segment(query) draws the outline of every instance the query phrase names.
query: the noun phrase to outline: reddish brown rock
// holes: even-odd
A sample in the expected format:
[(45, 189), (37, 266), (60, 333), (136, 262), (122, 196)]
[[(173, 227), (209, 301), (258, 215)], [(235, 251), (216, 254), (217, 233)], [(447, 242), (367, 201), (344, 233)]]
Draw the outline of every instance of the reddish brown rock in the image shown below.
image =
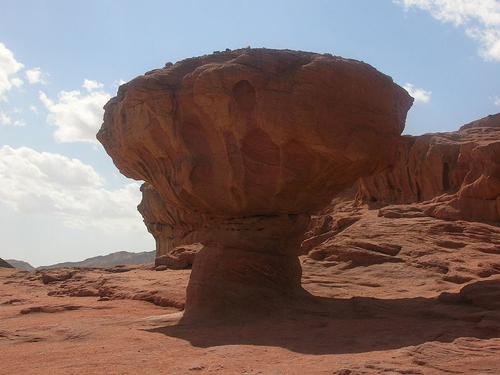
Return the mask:
[(192, 244), (199, 244), (199, 233), (193, 230), (194, 227), (183, 222), (182, 217), (175, 216), (175, 211), (166, 207), (164, 202), (153, 186), (146, 182), (141, 187), (142, 199), (138, 207), (139, 211), (143, 217), (145, 225), (156, 241), (156, 250), (155, 265), (174, 269), (187, 268), (191, 267), (194, 261), (195, 254), (200, 250), (200, 246)]
[(500, 113), (465, 125), (455, 132), (430, 134), (414, 137), (410, 136), (403, 137), (399, 149), (398, 161), (391, 167), (382, 172), (360, 180), (358, 198), (364, 201), (375, 202), (381, 205), (420, 202), (426, 202), (426, 213), (439, 218), (451, 220), (461, 219), (491, 222), (500, 222)]
[(299, 245), (311, 213), (328, 204), (333, 196), (351, 185), (357, 179), (383, 169), (395, 155), (395, 145), (404, 126), (406, 114), (412, 102), (408, 94), (390, 78), (364, 63), (332, 56), (284, 50), (246, 49), (188, 59), (139, 77), (120, 88), (117, 96), (105, 106), (104, 123), (97, 137), (122, 173), (129, 177), (147, 181), (145, 198), (140, 209), (150, 230), (168, 252), (187, 238), (187, 243), (201, 242), (204, 246), (195, 262), (187, 294), (186, 316), (218, 316), (237, 311), (272, 309), (272, 300), (300, 291)]
[[(500, 254), (500, 248), (498, 203), (500, 191), (499, 173), (500, 115), (493, 115), (465, 125), (455, 132), (431, 134), (415, 137), (402, 137), (399, 152), (399, 160), (386, 170), (372, 176), (360, 178), (357, 189), (349, 189), (334, 199), (330, 205), (313, 217), (306, 239), (302, 244), (302, 251), (311, 259), (324, 262), (327, 266), (343, 269), (385, 263), (400, 263), (407, 256), (421, 258), (413, 263), (426, 269), (430, 268), (442, 273), (444, 281), (462, 284), (476, 277), (487, 277), (497, 274), (500, 270), (498, 262), (480, 260), (491, 254)], [(395, 246), (401, 250), (392, 254), (388, 252)], [(443, 253), (455, 255), (452, 262)], [(460, 265), (451, 266), (455, 259)]]
[[(196, 256), (204, 246), (200, 243), (195, 243), (193, 244), (178, 246), (169, 250), (168, 252), (156, 256), (155, 266), (165, 266), (169, 269), (184, 269), (191, 268), (194, 262)], [(162, 251), (161, 247), (159, 250)]]

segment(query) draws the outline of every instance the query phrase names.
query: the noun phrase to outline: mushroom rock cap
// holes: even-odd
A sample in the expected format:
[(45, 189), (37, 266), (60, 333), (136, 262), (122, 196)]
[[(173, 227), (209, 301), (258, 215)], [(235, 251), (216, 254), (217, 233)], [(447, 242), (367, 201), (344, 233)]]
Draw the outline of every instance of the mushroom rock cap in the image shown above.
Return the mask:
[(290, 50), (242, 49), (188, 59), (145, 74), (120, 87), (118, 95), (106, 104), (104, 122), (97, 136), (124, 176), (149, 182), (170, 208), (223, 217), (309, 213), (327, 204), (334, 195), (352, 184), (356, 179), (385, 167), (393, 155), (409, 109), (413, 101), (406, 91), (394, 83), (392, 79), (365, 63), (339, 57)]

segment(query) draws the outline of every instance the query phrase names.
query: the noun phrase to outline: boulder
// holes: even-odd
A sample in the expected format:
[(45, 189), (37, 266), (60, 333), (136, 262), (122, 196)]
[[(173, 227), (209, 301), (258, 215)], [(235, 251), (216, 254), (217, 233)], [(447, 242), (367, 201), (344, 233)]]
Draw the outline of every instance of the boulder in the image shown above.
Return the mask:
[(253, 312), (272, 312), (285, 298), (302, 292), (300, 284), (301, 269), (298, 259), (300, 244), (309, 222), (310, 214), (327, 205), (335, 195), (353, 184), (357, 179), (384, 169), (394, 160), (400, 135), (412, 100), (406, 91), (368, 64), (335, 56), (287, 50), (242, 49), (188, 59), (147, 73), (120, 87), (118, 95), (106, 104), (103, 124), (97, 136), (122, 174), (148, 183), (143, 187), (144, 198), (140, 208), (150, 231), (164, 242), (167, 252), (184, 243), (201, 243), (203, 247), (196, 257), (187, 292), (185, 318), (218, 317)]

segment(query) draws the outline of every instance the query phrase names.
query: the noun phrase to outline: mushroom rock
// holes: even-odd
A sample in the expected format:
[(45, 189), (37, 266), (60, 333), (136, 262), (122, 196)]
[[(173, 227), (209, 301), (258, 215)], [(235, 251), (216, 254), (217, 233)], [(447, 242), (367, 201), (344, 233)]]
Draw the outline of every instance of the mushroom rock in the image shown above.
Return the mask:
[(359, 178), (383, 169), (395, 157), (398, 143), (412, 99), (407, 92), (368, 64), (335, 56), (286, 50), (243, 49), (187, 59), (147, 73), (120, 87), (117, 96), (106, 104), (103, 124), (97, 137), (122, 173), (131, 178), (147, 181), (142, 193), (147, 192), (141, 210), (147, 222), (160, 224), (151, 230), (165, 241), (167, 251), (184, 242), (202, 242), (203, 247), (196, 257), (188, 287), (184, 319), (209, 318), (272, 311), (286, 298), (301, 293), (300, 244), (312, 213), (329, 203), (334, 195), (350, 186)]
[(358, 199), (366, 201), (376, 202), (381, 205), (390, 204), (402, 204), (418, 202), (424, 202), (426, 214), (446, 220), (467, 220), (493, 222), (500, 222), (500, 114), (495, 114), (464, 125), (456, 132), (428, 134), (420, 136), (404, 136), (399, 146), (398, 161), (382, 172), (360, 179), (358, 195)]

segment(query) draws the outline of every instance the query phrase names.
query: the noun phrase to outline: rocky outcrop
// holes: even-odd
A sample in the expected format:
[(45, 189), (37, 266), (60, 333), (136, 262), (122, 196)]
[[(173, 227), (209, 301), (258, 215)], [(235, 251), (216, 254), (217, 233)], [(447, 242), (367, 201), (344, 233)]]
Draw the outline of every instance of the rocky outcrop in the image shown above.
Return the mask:
[(0, 257), (0, 268), (14, 268), (14, 267), (2, 259)]
[(160, 252), (165, 249), (159, 248), (160, 253), (157, 253), (155, 263), (155, 264), (159, 270), (159, 267), (165, 267), (165, 269), (186, 269), (191, 268), (194, 263), (195, 257), (204, 246), (200, 243), (195, 243), (191, 244), (185, 245), (175, 247), (164, 253)]
[(399, 147), (397, 162), (393, 166), (382, 172), (360, 180), (358, 199), (383, 205), (422, 202), (426, 203), (425, 213), (438, 218), (453, 220), (461, 219), (490, 222), (500, 222), (500, 113), (462, 126), (458, 132), (427, 134), (420, 136), (404, 136)]
[(395, 155), (397, 142), (413, 99), (389, 78), (367, 64), (334, 56), (285, 50), (243, 49), (189, 59), (148, 73), (120, 87), (118, 95), (105, 106), (104, 123), (97, 137), (122, 173), (129, 177), (148, 182), (143, 189), (146, 194), (140, 209), (150, 230), (169, 251), (179, 244), (201, 242), (203, 246), (195, 262), (187, 292), (185, 317), (219, 317), (235, 313), (273, 310), (280, 299), (300, 292), (299, 246), (309, 221), (309, 215), (329, 203), (334, 195), (352, 185), (357, 179), (385, 168)]
[[(385, 170), (371, 176), (361, 178), (356, 188), (348, 189), (332, 201), (330, 205), (313, 216), (306, 237), (301, 246), (303, 254), (326, 265), (343, 269), (385, 263), (399, 263), (405, 260), (405, 254), (420, 257), (425, 255), (426, 260), (416, 264), (443, 272), (445, 281), (463, 283), (474, 277), (486, 277), (498, 273), (500, 269), (497, 263), (480, 260), (485, 254), (498, 254), (500, 250), (499, 224), (500, 178), (500, 113), (467, 124), (455, 132), (402, 137), (399, 147), (397, 162)], [(452, 248), (457, 253), (462, 265), (454, 270), (443, 259)]]

